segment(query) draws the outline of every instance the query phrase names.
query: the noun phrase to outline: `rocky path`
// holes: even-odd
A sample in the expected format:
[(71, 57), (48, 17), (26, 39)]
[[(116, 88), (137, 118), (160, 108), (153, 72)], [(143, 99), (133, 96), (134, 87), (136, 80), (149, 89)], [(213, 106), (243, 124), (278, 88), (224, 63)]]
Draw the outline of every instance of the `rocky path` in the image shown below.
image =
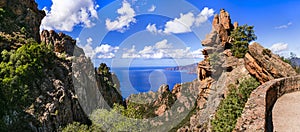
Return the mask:
[(273, 121), (274, 131), (279, 132), (295, 132), (300, 131), (300, 92), (296, 92), (292, 93), (286, 94), (279, 98), (275, 104), (273, 110)]

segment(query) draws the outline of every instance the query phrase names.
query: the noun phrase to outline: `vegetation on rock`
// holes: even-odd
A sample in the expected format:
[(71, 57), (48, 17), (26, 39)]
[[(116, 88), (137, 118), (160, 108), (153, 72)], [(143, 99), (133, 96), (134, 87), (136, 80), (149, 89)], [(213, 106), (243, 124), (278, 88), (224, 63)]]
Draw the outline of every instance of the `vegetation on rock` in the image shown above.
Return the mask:
[(8, 50), (3, 50), (1, 53), (0, 74), (0, 92), (1, 96), (0, 105), (0, 112), (0, 125), (2, 130), (15, 130), (17, 124), (21, 129), (23, 128), (19, 125), (23, 123), (20, 119), (22, 114), (24, 114), (24, 110), (28, 108), (35, 99), (35, 96), (40, 89), (32, 89), (40, 87), (40, 82), (36, 80), (43, 77), (43, 69), (51, 66), (54, 59), (55, 55), (46, 45), (42, 45), (35, 42), (36, 41), (31, 41), (16, 50), (6, 51)]
[(270, 50), (266, 48), (264, 49), (263, 50), (262, 54), (265, 55), (269, 56), (270, 58), (272, 55), (272, 54), (271, 50)]
[(109, 110), (103, 109), (98, 109), (93, 112), (90, 116), (90, 120), (91, 118), (93, 125), (89, 126), (75, 122), (69, 125), (63, 129), (63, 132), (78, 131), (96, 132), (103, 131), (140, 131), (147, 128), (147, 126), (141, 119), (142, 117), (140, 112), (135, 110), (134, 105), (131, 105), (126, 108), (118, 104), (114, 104), (114, 105), (113, 109)]
[(239, 26), (231, 32), (230, 36), (232, 39), (232, 45), (231, 49), (234, 56), (238, 58), (243, 58), (248, 51), (248, 48), (249, 42), (253, 41), (257, 39), (256, 35), (254, 33), (254, 29), (253, 31), (254, 26), (242, 25), (244, 26)]
[(227, 96), (221, 103), (219, 106), (214, 119), (212, 121), (212, 130), (215, 131), (232, 131), (234, 128), (238, 117), (240, 117), (242, 113), (244, 106), (248, 99), (252, 91), (260, 85), (260, 84), (255, 78), (251, 77), (242, 81), (238, 87), (237, 88), (234, 84), (228, 86), (229, 90), (229, 94)]
[(217, 52), (213, 52), (215, 53), (210, 54), (208, 60), (209, 61), (211, 66), (214, 67), (220, 65), (221, 65), (221, 60), (219, 54)]

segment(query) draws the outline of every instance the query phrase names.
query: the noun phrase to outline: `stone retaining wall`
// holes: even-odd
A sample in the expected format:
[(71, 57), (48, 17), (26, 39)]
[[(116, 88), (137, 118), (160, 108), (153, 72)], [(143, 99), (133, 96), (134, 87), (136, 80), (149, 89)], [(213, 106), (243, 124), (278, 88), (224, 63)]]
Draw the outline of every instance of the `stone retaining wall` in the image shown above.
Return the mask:
[(253, 91), (250, 96), (244, 108), (242, 115), (238, 120), (234, 131), (247, 131), (251, 132), (256, 131), (273, 131), (272, 114), (272, 110), (274, 105), (278, 98), (287, 93), (295, 92), (300, 90), (300, 76), (292, 76), (294, 77), (281, 78), (269, 81), (263, 84)]

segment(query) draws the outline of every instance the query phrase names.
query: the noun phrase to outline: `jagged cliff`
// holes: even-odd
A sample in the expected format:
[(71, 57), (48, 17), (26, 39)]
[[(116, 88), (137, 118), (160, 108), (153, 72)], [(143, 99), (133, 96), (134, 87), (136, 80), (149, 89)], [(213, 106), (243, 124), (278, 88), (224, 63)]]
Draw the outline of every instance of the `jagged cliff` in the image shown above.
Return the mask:
[[(1, 15), (0, 34), (0, 51), (2, 55), (5, 53), (13, 54), (18, 53), (27, 55), (26, 57), (16, 58), (18, 63), (10, 63), (11, 59), (0, 57), (1, 66), (7, 65), (12, 67), (11, 71), (16, 69), (16, 73), (11, 73), (15, 78), (24, 77), (20, 80), (32, 80), (27, 82), (22, 82), (25, 86), (18, 86), (22, 89), (28, 89), (26, 96), (18, 95), (25, 99), (29, 98), (24, 106), (14, 106), (15, 112), (14, 114), (20, 116), (15, 119), (21, 119), (14, 121), (12, 118), (10, 122), (1, 121), (5, 118), (10, 118), (10, 109), (1, 112), (1, 119), (0, 124), (3, 131), (58, 131), (66, 125), (75, 121), (85, 124), (92, 124), (87, 115), (97, 108), (105, 108), (114, 104), (112, 103), (122, 103), (122, 98), (117, 87), (113, 84), (118, 84), (116, 77), (107, 70), (105, 74), (95, 69), (90, 59), (85, 56), (83, 50), (76, 46), (76, 41), (69, 36), (62, 33), (57, 33), (54, 31), (46, 31), (39, 32), (40, 23), (45, 14), (44, 12), (37, 9), (37, 5), (34, 0), (0, 0)], [(37, 67), (40, 71), (31, 71), (37, 75), (31, 76), (17, 71), (21, 69), (30, 70), (36, 66), (22, 64), (24, 60), (18, 60), (18, 59), (27, 58), (32, 61), (40, 60), (43, 62)], [(6, 73), (1, 68), (0, 77), (1, 95), (6, 93), (5, 88), (11, 88), (12, 85), (8, 85), (5, 82)], [(40, 54), (39, 49), (33, 46), (43, 47), (45, 51), (51, 55), (41, 58), (29, 58)], [(37, 53), (32, 53), (26, 50), (27, 46), (36, 48)], [(3, 109), (6, 98), (2, 97), (0, 103)], [(20, 92), (16, 90), (15, 97)], [(20, 48), (25, 49), (22, 53)], [(16, 82), (8, 81), (12, 84)], [(24, 68), (19, 66), (25, 65)], [(40, 43), (36, 45), (36, 41)], [(26, 54), (32, 54), (32, 56)]]

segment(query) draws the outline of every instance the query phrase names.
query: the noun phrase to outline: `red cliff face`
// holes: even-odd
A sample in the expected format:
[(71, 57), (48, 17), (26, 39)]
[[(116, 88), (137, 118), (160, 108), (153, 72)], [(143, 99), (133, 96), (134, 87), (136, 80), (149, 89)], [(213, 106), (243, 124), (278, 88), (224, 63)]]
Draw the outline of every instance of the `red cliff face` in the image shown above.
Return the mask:
[(228, 42), (229, 42), (229, 38), (230, 32), (234, 27), (231, 22), (230, 15), (228, 12), (223, 9), (221, 9), (220, 13), (215, 15), (212, 23), (212, 27), (213, 31), (211, 32), (216, 31), (219, 35), (219, 37), (221, 41), (223, 46)]
[[(202, 52), (205, 57), (203, 61), (198, 63), (198, 67), (197, 70), (198, 74), (198, 78), (199, 80), (203, 80), (207, 77), (211, 76), (213, 74), (217, 74), (218, 71), (220, 72), (220, 70), (214, 71), (212, 71), (212, 68), (210, 63), (209, 56), (210, 55), (214, 53), (219, 53), (224, 52), (224, 54), (228, 57), (232, 56), (230, 49), (226, 49), (226, 44), (229, 44), (230, 38), (230, 33), (234, 28), (234, 26), (232, 25), (229, 13), (227, 12), (223, 9), (221, 9), (219, 14), (215, 14), (212, 24), (212, 30), (206, 37), (202, 42), (202, 46), (204, 46), (205, 47)], [(233, 24), (237, 27), (238, 23)], [(222, 64), (221, 62), (220, 65)]]
[(249, 51), (245, 56), (244, 61), (245, 59), (245, 65), (246, 69), (250, 72), (250, 74), (254, 76), (262, 83), (278, 78), (285, 77), (293, 76), (297, 75), (297, 74), (293, 68), (287, 63), (283, 62), (279, 56), (272, 53), (268, 50), (263, 47), (259, 44), (258, 43), (254, 43), (250, 45), (249, 46)]

